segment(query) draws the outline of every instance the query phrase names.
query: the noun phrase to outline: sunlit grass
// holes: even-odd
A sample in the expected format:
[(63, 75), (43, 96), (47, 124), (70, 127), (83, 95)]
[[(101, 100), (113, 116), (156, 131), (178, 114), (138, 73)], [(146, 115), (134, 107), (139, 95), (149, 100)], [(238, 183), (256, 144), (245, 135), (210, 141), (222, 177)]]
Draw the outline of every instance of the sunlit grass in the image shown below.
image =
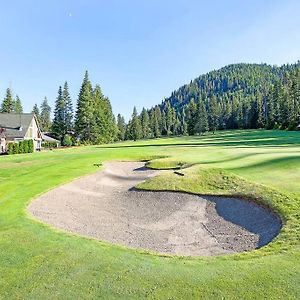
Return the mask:
[[(156, 298), (173, 299), (209, 298), (213, 299), (282, 298), (300, 298), (300, 248), (299, 244), (300, 194), (300, 132), (268, 131), (229, 131), (197, 137), (176, 137), (99, 146), (91, 146), (58, 150), (41, 153), (0, 157), (0, 298), (9, 299), (19, 299), (23, 298), (42, 299), (119, 298), (126, 299)], [(177, 177), (170, 171), (165, 171), (165, 177), (154, 179), (151, 183), (153, 188), (160, 187), (210, 193), (241, 194), (253, 197), (281, 213), (287, 223), (277, 240), (265, 248), (240, 255), (209, 258), (183, 258), (156, 256), (77, 236), (63, 233), (33, 220), (26, 212), (26, 205), (36, 196), (56, 186), (80, 176), (100, 170), (93, 164), (109, 160), (140, 160), (156, 158), (149, 163), (153, 167), (168, 168), (194, 166), (180, 171), (187, 173), (184, 177)]]

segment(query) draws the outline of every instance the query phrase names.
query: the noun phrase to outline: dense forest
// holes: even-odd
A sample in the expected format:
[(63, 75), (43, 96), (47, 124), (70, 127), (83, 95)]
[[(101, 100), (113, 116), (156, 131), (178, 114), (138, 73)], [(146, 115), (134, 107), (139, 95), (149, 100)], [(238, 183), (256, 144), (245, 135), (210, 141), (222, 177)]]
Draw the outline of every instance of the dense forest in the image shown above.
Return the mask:
[(300, 62), (290, 65), (284, 65), (280, 67), (263, 64), (236, 64), (227, 66), (219, 70), (210, 72), (199, 77), (175, 91), (160, 104), (147, 110), (145, 109), (138, 115), (135, 108), (131, 119), (127, 127), (125, 138), (134, 139), (175, 135), (189, 135), (202, 134), (207, 131), (212, 131), (228, 129), (255, 129), (259, 128), (296, 130), (300, 122)]
[[(210, 131), (229, 129), (255, 129), (259, 128), (291, 130), (297, 130), (300, 123), (300, 61), (299, 63), (278, 67), (265, 64), (233, 64), (200, 76), (172, 93), (170, 97), (163, 100), (161, 104), (148, 109), (143, 108), (139, 114), (134, 106), (132, 117), (126, 125), (123, 115), (119, 114), (115, 120), (109, 99), (104, 96), (99, 85), (93, 87), (87, 72), (84, 77), (77, 101), (77, 106), (74, 112), (67, 81), (59, 87), (54, 110), (54, 117), (51, 121), (51, 108), (46, 97), (39, 107), (36, 103), (32, 110), (38, 118), (42, 131), (48, 132), (61, 141), (63, 145), (90, 144), (98, 144), (111, 142), (119, 140), (134, 140), (175, 135), (198, 135)], [(11, 89), (7, 89), (1, 108), (1, 112), (14, 112), (18, 113), (23, 111), (21, 100), (17, 95), (14, 99)]]

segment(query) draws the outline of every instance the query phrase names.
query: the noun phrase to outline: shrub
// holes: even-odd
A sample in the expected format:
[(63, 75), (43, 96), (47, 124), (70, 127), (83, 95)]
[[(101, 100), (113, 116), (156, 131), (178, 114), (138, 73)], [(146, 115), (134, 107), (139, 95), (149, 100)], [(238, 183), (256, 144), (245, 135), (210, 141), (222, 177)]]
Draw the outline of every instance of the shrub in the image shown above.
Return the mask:
[(70, 135), (66, 134), (63, 139), (63, 143), (62, 141), (63, 146), (67, 146), (68, 147), (72, 146), (73, 142), (72, 143), (72, 139)]
[(24, 144), (25, 141), (20, 141), (18, 144), (18, 152), (19, 154), (26, 153), (24, 150), (24, 146), (25, 142)]
[(13, 154), (18, 154), (19, 152), (19, 144), (17, 143), (13, 143)]
[(43, 148), (57, 148), (57, 143), (55, 142), (43, 142), (42, 145)]
[(24, 140), (23, 143), (23, 153), (28, 153), (29, 151), (28, 140)]
[(7, 148), (7, 153), (10, 155), (14, 154), (13, 151), (14, 144), (12, 143), (8, 143)]
[(14, 154), (30, 153), (34, 152), (34, 144), (33, 140), (25, 140), (17, 142), (12, 142), (8, 143), (7, 148), (7, 154), (11, 155)]
[(33, 153), (34, 151), (34, 145), (33, 140), (27, 140), (28, 144), (28, 153)]

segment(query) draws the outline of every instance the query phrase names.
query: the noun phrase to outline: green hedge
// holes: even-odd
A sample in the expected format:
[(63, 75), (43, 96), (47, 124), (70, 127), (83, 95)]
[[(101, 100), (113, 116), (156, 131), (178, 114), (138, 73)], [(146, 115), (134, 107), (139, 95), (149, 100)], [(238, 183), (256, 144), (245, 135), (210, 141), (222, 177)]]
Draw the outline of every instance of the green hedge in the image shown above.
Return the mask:
[(43, 142), (42, 145), (43, 148), (57, 148), (57, 142)]
[(16, 154), (29, 153), (33, 153), (34, 151), (34, 145), (33, 140), (25, 140), (21, 141), (12, 143), (9, 143), (7, 147), (7, 152), (9, 155)]

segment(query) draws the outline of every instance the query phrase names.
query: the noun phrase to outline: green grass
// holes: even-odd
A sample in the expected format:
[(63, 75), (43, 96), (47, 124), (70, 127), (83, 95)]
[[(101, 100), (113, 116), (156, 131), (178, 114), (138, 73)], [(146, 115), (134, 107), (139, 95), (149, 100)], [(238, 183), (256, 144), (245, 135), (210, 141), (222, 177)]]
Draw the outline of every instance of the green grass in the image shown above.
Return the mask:
[[(300, 298), (300, 132), (268, 131), (228, 131), (200, 137), (185, 137), (121, 143), (110, 145), (76, 148), (42, 153), (0, 157), (0, 298), (9, 299), (52, 299), (107, 298), (138, 299), (146, 298), (179, 299), (203, 298), (214, 299), (279, 299)], [(100, 170), (92, 164), (114, 159), (125, 160), (153, 159), (148, 165), (155, 168), (192, 167), (180, 170), (186, 174), (183, 178), (168, 171), (163, 171), (163, 175), (143, 184), (143, 188), (178, 190), (197, 193), (235, 195), (253, 198), (279, 212), (283, 219), (285, 225), (280, 235), (270, 244), (262, 249), (242, 254), (217, 257), (188, 258), (153, 255), (61, 232), (34, 220), (27, 215), (26, 206), (36, 196), (56, 186), (80, 176)]]

